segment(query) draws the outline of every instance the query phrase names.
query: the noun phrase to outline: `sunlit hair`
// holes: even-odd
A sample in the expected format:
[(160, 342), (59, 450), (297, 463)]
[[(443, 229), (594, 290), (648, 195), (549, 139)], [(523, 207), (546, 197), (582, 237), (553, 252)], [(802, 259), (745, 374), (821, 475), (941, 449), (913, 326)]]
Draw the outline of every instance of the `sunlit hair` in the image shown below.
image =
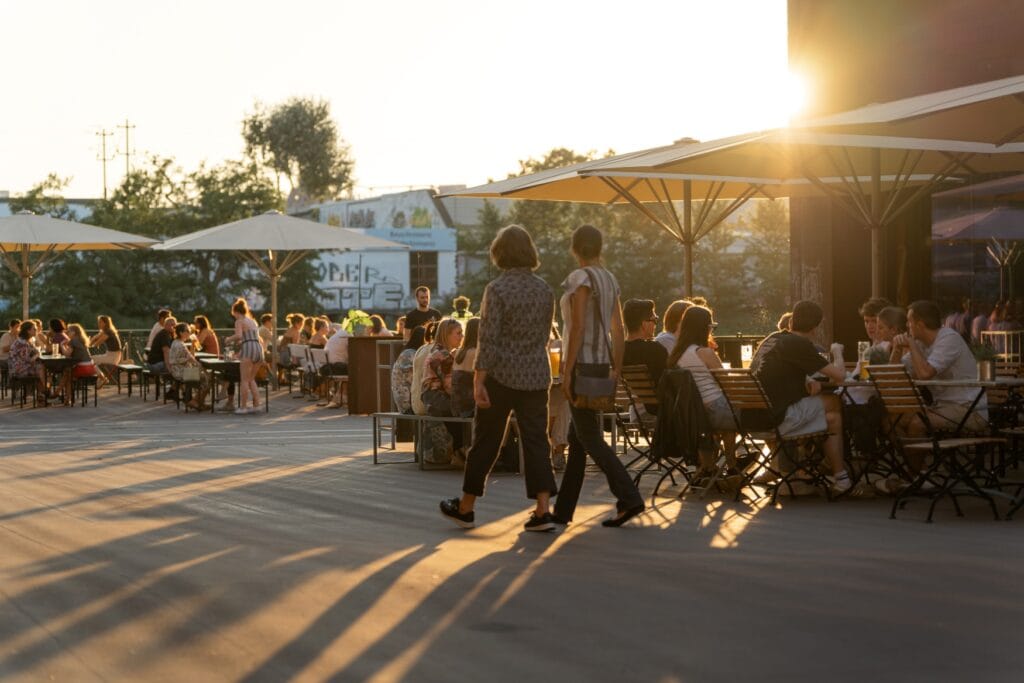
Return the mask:
[(432, 320), (420, 327), (425, 330), (425, 343), (431, 343), (434, 341), (438, 326), (438, 321)]
[(679, 359), (690, 345), (696, 345), (700, 348), (708, 347), (711, 327), (713, 320), (712, 310), (702, 306), (690, 306), (685, 310), (680, 324), (678, 336), (674, 347), (667, 360), (667, 367), (675, 367)]
[(72, 323), (66, 327), (69, 334), (73, 334), (77, 336), (81, 339), (86, 339), (88, 338), (82, 326), (78, 323)]
[(465, 330), (465, 335), (461, 346), (455, 357), (456, 362), (461, 363), (463, 362), (468, 351), (477, 347), (479, 334), (480, 318), (472, 318), (467, 322)]
[(321, 318), (316, 318), (314, 324), (314, 330), (318, 332), (321, 330), (329, 327), (329, 323)]
[(663, 331), (672, 334), (676, 334), (685, 310), (693, 304), (687, 299), (673, 301), (664, 312), (663, 325)]
[(174, 330), (175, 334), (175, 338), (180, 338), (182, 335), (190, 332), (190, 328), (188, 323), (182, 322), (175, 325)]
[(21, 323), (18, 334), (21, 339), (26, 340), (30, 339), (36, 333), (36, 327), (34, 322), (30, 320)]
[(194, 318), (194, 323), (200, 331), (210, 328), (210, 323), (208, 319), (205, 315), (196, 315)]
[(463, 325), (457, 320), (449, 318), (441, 321), (438, 326), (435, 336), (435, 343), (450, 351), (454, 349), (448, 346), (450, 334), (457, 329), (461, 330)]
[(66, 330), (67, 326), (63, 320), (58, 318), (54, 318), (49, 321), (49, 329), (53, 332), (62, 332)]
[(231, 312), (246, 316), (251, 317), (251, 312), (245, 299), (240, 297), (233, 304), (231, 308)]
[(99, 315), (97, 319), (99, 328), (110, 333), (117, 334), (118, 332), (110, 316), (104, 315)]
[(415, 289), (414, 295), (418, 296), (422, 291), (429, 295), (431, 292), (429, 287), (421, 285)]
[(501, 270), (508, 270), (514, 268), (527, 268), (535, 271), (540, 265), (537, 249), (528, 231), (520, 225), (512, 224), (500, 229), (491, 244), (489, 252), (492, 263)]
[(784, 312), (780, 317), (777, 323), (777, 331), (789, 331), (791, 327), (792, 317), (793, 316), (792, 312)]
[(453, 301), (453, 305), (456, 311), (467, 311), (471, 303), (469, 298), (461, 295), (456, 297)]
[(374, 334), (378, 334), (386, 329), (385, 321), (383, 319), (380, 315), (375, 314), (370, 316), (371, 328)]
[(305, 315), (297, 313), (293, 313), (288, 316), (289, 323), (294, 326), (303, 324), (305, 320)]
[(23, 322), (19, 319), (15, 318), (10, 320), (9, 325), (9, 329), (13, 330), (20, 327)]
[(273, 315), (270, 313), (263, 313), (265, 314), (261, 315), (260, 320), (261, 324), (273, 320)]

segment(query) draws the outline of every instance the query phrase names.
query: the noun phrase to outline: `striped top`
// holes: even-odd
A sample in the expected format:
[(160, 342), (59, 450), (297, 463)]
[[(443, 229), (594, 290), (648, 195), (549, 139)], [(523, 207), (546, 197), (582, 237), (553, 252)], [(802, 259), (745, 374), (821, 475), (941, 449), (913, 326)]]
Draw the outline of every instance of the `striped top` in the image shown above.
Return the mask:
[[(616, 279), (609, 271), (599, 265), (573, 270), (562, 284), (565, 291), (560, 301), (560, 307), (565, 331), (563, 335), (563, 349), (568, 349), (571, 337), (582, 332), (583, 340), (576, 362), (592, 364), (611, 363), (610, 352), (610, 333), (612, 317), (617, 313), (620, 290)], [(591, 293), (584, 314), (583, 331), (572, 330), (571, 296), (580, 286), (589, 286)], [(596, 282), (591, 282), (591, 272)], [(600, 317), (596, 314), (599, 309)]]
[(697, 354), (698, 346), (692, 343), (684, 352), (677, 362), (677, 367), (689, 370), (697, 386), (704, 404), (709, 405), (723, 396), (722, 390), (713, 377), (704, 362)]

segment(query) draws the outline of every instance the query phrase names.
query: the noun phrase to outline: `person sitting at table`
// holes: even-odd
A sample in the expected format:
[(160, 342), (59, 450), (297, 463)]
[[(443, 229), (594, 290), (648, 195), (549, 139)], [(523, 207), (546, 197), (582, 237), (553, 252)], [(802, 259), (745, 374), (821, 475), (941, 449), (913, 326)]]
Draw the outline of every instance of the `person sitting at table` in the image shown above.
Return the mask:
[(208, 319), (205, 315), (196, 315), (194, 318), (194, 324), (196, 331), (196, 339), (199, 345), (201, 352), (210, 354), (220, 357), (220, 345), (219, 340)]
[(48, 336), (48, 342), (51, 346), (55, 344), (61, 346), (67, 343), (69, 339), (67, 332), (67, 324), (62, 319), (54, 318), (49, 321), (49, 326), (50, 332)]
[(309, 345), (311, 339), (314, 333), (314, 317), (304, 317), (302, 327), (300, 331), (300, 344)]
[[(464, 334), (461, 323), (457, 320), (449, 318), (441, 321), (438, 325), (434, 344), (427, 356), (421, 387), (421, 398), (428, 415), (435, 417), (459, 417), (453, 412), (452, 393), (452, 376), (456, 352), (463, 342)], [(445, 426), (452, 437), (452, 446), (454, 453), (453, 464), (464, 464), (463, 441), (463, 425), (456, 423), (444, 422)]]
[(412, 402), (413, 372), (413, 361), (417, 350), (425, 345), (426, 328), (418, 327), (411, 335), (392, 367), (391, 380), (392, 397), (398, 412), (405, 414), (413, 414)]
[(474, 369), (479, 334), (480, 318), (474, 317), (467, 320), (462, 344), (454, 355), (454, 363), (452, 367), (451, 395), (452, 399), (452, 415), (459, 417), (472, 417), (475, 410), (475, 401), (473, 391)]
[(8, 331), (4, 332), (0, 339), (0, 363), (6, 365), (9, 357), (10, 348), (14, 341), (17, 337), (22, 321), (16, 318), (9, 321)]
[(387, 327), (384, 320), (380, 315), (375, 314), (370, 316), (371, 325), (368, 330), (368, 336), (380, 338), (390, 338), (394, 335)]
[(328, 333), (330, 329), (329, 323), (321, 318), (316, 318), (314, 322), (314, 332), (309, 341), (310, 348), (321, 349), (325, 348), (328, 338)]
[(118, 331), (109, 316), (100, 314), (97, 318), (98, 333), (89, 339), (89, 347), (105, 346), (105, 352), (92, 357), (94, 363), (97, 367), (97, 390), (110, 380), (103, 371), (104, 365), (109, 368), (117, 366), (121, 362), (122, 354), (122, 346)]
[(662, 345), (666, 349), (666, 353), (670, 353), (676, 344), (676, 335), (683, 315), (685, 311), (693, 303), (688, 299), (680, 299), (672, 302), (666, 309), (663, 318), (663, 325), (662, 332), (655, 337), (655, 341)]
[(164, 329), (160, 330), (153, 338), (146, 356), (147, 365), (150, 372), (158, 374), (167, 372), (169, 351), (174, 339), (173, 331), (178, 321), (172, 316), (164, 317)]
[[(327, 341), (325, 347), (327, 362), (319, 371), (321, 376), (325, 378), (335, 375), (348, 375), (348, 352), (349, 334), (342, 328), (338, 328)], [(340, 385), (335, 393), (334, 400), (327, 404), (327, 408), (340, 408), (344, 401), (344, 385)]]
[(866, 334), (871, 345), (875, 345), (882, 341), (878, 338), (877, 327), (877, 318), (879, 311), (887, 307), (893, 306), (892, 302), (883, 297), (871, 297), (859, 307), (858, 312), (862, 319)]
[(63, 354), (74, 361), (74, 365), (63, 371), (61, 383), (62, 391), (64, 398), (64, 405), (69, 406), (74, 404), (73, 381), (82, 377), (91, 377), (96, 375), (96, 367), (88, 350), (88, 337), (81, 325), (73, 322), (67, 329), (67, 340), (62, 346)]
[(413, 413), (417, 415), (427, 415), (427, 410), (422, 400), (422, 382), (425, 371), (427, 357), (433, 346), (437, 325), (436, 321), (431, 320), (422, 326), (425, 330), (424, 345), (417, 350), (413, 360), (413, 376), (411, 402)]
[[(653, 387), (657, 385), (664, 371), (669, 353), (663, 346), (654, 340), (658, 317), (655, 311), (655, 304), (653, 300), (629, 299), (624, 303), (622, 312), (626, 333), (623, 361), (623, 365), (646, 365)], [(650, 414), (657, 414), (657, 405), (648, 405), (647, 409)]]
[(276, 347), (276, 342), (275, 327), (272, 313), (264, 313), (260, 318), (260, 323), (258, 333), (265, 349), (265, 359), (268, 363), (272, 362)]
[[(189, 342), (191, 331), (187, 323), (182, 322), (175, 325), (173, 332), (175, 337), (168, 352), (168, 371), (174, 379), (180, 382), (184, 382), (184, 371), (186, 367), (200, 367), (200, 363), (189, 349)], [(188, 407), (198, 411), (203, 409), (205, 398), (209, 390), (209, 379), (206, 372), (201, 372), (199, 390), (187, 403)]]
[(836, 382), (845, 381), (845, 371), (827, 362), (817, 350), (812, 340), (823, 318), (823, 311), (819, 305), (803, 299), (794, 305), (790, 331), (775, 332), (762, 341), (751, 363), (751, 372), (761, 383), (772, 405), (774, 420), (782, 437), (826, 431), (830, 433), (824, 444), (825, 461), (832, 471), (831, 485), (834, 493), (843, 493), (850, 490), (852, 485), (843, 457), (843, 441), (841, 403), (839, 397), (834, 394), (821, 394), (822, 384), (808, 377), (819, 373)]
[(30, 341), (36, 334), (36, 324), (30, 320), (22, 323), (19, 328), (17, 337), (12, 341), (7, 361), (11, 378), (16, 379), (37, 378), (37, 395), (45, 399), (46, 392), (45, 381), (45, 369), (39, 357), (39, 351)]
[(894, 356), (892, 342), (896, 335), (907, 333), (907, 314), (904, 308), (893, 306), (888, 306), (879, 311), (877, 316), (876, 331), (879, 342), (868, 351), (868, 364), (875, 364), (896, 363), (900, 362), (900, 357)]
[(406, 338), (405, 331), (405, 315), (399, 317), (396, 321), (396, 332), (395, 336), (402, 338)]
[[(720, 359), (709, 343), (712, 331), (716, 325), (713, 321), (713, 315), (711, 309), (701, 306), (690, 306), (683, 314), (676, 346), (668, 357), (668, 367), (676, 367), (689, 370), (699, 391), (710, 426), (714, 432), (721, 435), (728, 464), (735, 467), (736, 425), (732, 411), (720, 387), (710, 373), (710, 369), (719, 369), (723, 367)], [(700, 455), (702, 468), (707, 474), (715, 467), (715, 455), (701, 450)]]
[(154, 339), (159, 332), (165, 329), (165, 325), (166, 319), (172, 315), (172, 310), (165, 308), (160, 308), (157, 313), (157, 322), (153, 325), (147, 338), (146, 347), (148, 348), (152, 348)]
[(32, 319), (33, 326), (35, 331), (30, 341), (34, 347), (42, 353), (48, 353), (50, 349), (47, 336), (46, 331), (40, 319)]
[[(899, 357), (913, 379), (920, 380), (966, 380), (973, 381), (977, 379), (977, 363), (968, 345), (956, 330), (942, 326), (940, 310), (933, 301), (920, 300), (909, 304), (907, 315), (907, 333), (896, 335), (893, 340), (893, 358)], [(964, 386), (960, 387), (932, 386), (930, 390), (934, 402), (926, 407), (929, 421), (938, 430), (953, 431), (962, 421), (967, 432), (986, 432), (988, 414), (985, 393), (976, 387)], [(901, 420), (900, 424), (910, 436), (923, 436), (928, 434), (924, 424), (915, 414), (911, 420)]]

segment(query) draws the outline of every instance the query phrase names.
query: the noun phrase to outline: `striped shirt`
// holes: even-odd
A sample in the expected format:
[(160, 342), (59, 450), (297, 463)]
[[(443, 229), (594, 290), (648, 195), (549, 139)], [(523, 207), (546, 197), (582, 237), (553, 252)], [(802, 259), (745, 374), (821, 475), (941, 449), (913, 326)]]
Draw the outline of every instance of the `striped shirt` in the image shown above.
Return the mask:
[[(580, 286), (589, 286), (591, 295), (588, 300), (584, 315), (582, 343), (576, 362), (591, 364), (610, 364), (610, 329), (620, 295), (619, 286), (614, 276), (607, 270), (599, 265), (574, 270), (562, 284), (565, 291), (560, 301), (560, 305), (565, 331), (563, 335), (563, 348), (568, 350), (571, 337), (581, 332), (572, 329), (571, 296)], [(593, 274), (596, 282), (592, 283), (588, 271)]]

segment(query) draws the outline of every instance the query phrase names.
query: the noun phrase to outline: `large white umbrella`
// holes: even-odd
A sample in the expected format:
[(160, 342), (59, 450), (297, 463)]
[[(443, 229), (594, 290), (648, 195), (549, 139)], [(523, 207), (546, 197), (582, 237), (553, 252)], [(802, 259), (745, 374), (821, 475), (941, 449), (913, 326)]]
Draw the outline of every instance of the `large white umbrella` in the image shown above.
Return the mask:
[(157, 240), (97, 226), (40, 215), (36, 215), (29, 211), (22, 211), (14, 215), (0, 218), (0, 253), (6, 266), (22, 279), (22, 319), (29, 318), (29, 299), (30, 281), (40, 270), (66, 251), (145, 248), (156, 243)]
[[(330, 226), (282, 214), (277, 211), (270, 211), (260, 215), (209, 228), (167, 240), (154, 246), (155, 250), (236, 251), (269, 278), (271, 287), (271, 311), (276, 331), (278, 319), (277, 284), (283, 274), (313, 251), (327, 250), (350, 251), (396, 251), (410, 249), (407, 245), (374, 237), (349, 229)], [(276, 377), (276, 353), (272, 357)]]

